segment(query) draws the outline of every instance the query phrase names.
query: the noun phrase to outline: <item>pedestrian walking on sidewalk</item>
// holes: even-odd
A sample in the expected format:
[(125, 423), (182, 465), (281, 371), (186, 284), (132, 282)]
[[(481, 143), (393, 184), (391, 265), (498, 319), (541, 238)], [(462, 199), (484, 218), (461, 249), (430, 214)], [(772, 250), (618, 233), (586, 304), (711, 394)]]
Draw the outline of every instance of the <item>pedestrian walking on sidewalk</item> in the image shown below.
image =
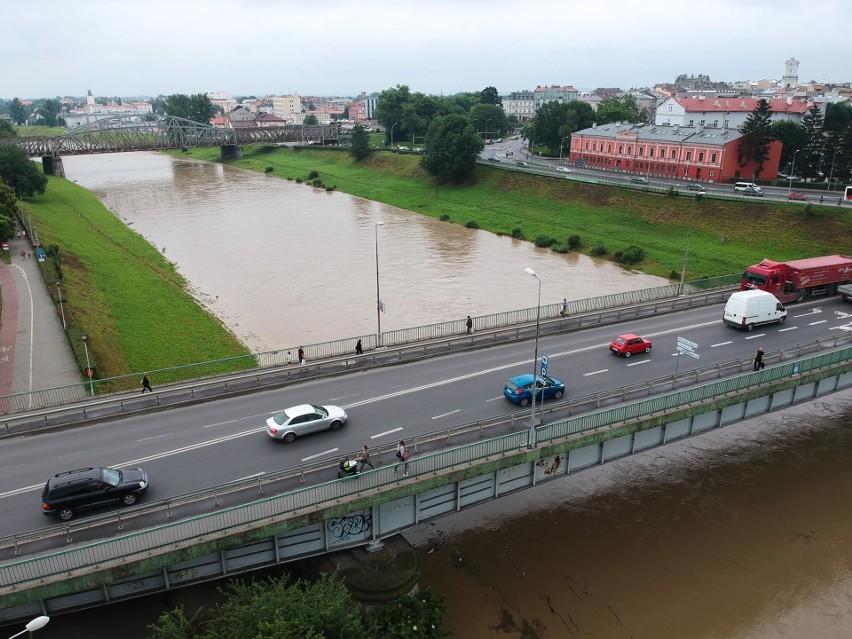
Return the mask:
[(363, 340), (359, 339), (358, 340), (355, 347), (355, 354), (358, 355), (362, 355), (363, 353), (362, 341)]
[(756, 371), (762, 370), (765, 366), (765, 363), (763, 361), (764, 354), (764, 350), (761, 346), (757, 351), (753, 364), (753, 370)]
[(300, 346), (298, 350), (298, 355), (299, 365), (301, 366), (305, 364), (305, 353), (303, 347)]
[(468, 315), (466, 319), (465, 326), (466, 324), (466, 332), (468, 335), (473, 333), (473, 322), (472, 317)]
[(361, 452), (355, 457), (356, 461), (360, 462), (361, 466), (360, 468), (360, 472), (364, 471), (365, 466), (369, 466), (372, 470), (376, 470), (371, 462), (370, 455), (368, 447), (364, 445)]
[(148, 376), (148, 372), (145, 372), (141, 381), (142, 389), (142, 395), (146, 391), (153, 392)]

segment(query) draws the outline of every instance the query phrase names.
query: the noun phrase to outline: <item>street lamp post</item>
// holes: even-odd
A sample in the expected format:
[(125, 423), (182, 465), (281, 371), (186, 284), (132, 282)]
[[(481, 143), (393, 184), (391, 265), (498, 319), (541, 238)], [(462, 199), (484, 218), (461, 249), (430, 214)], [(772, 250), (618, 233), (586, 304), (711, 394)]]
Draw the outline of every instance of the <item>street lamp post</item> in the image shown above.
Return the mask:
[(86, 373), (89, 380), (91, 396), (94, 397), (94, 390), (92, 376), (93, 378), (93, 372), (90, 365), (90, 360), (87, 345), (87, 333), (82, 333), (81, 336), (84, 345), (87, 367)]
[(485, 139), (487, 142), (488, 136), (488, 126), (490, 122), (490, 119), (487, 119), (486, 121), (485, 134)]
[(9, 639), (14, 639), (28, 632), (33, 632), (45, 626), (49, 622), (50, 618), (47, 616), (39, 616), (32, 620), (26, 624), (25, 629), (9, 637)]
[(390, 138), (389, 140), (390, 146), (393, 146), (393, 140), (394, 142), (393, 135), (393, 131), (394, 127), (399, 123), (397, 122), (396, 122), (392, 124), (390, 131)]
[(792, 185), (792, 180), (794, 176), (795, 166), (795, 161), (796, 155), (800, 149), (795, 150), (793, 155), (791, 171), (789, 176), (788, 191), (788, 196), (790, 192)]
[(375, 244), (376, 266), (376, 285), (377, 307), (377, 346), (382, 347), (381, 318), (382, 304), (380, 298), (379, 271), (378, 237), (378, 227), (384, 225), (384, 221), (380, 221), (375, 224), (374, 230), (375, 232)]
[(833, 176), (833, 172), (835, 164), (836, 155), (837, 153), (837, 149), (835, 149), (833, 156), (831, 167), (826, 189), (828, 191), (830, 190), (831, 182)]
[(62, 297), (61, 293), (60, 282), (58, 279), (56, 283), (57, 289), (59, 302), (63, 326), (63, 330), (67, 332), (67, 328), (66, 321), (64, 315), (64, 310)]
[(564, 141), (570, 137), (571, 136), (566, 136), (561, 139), (560, 148), (560, 155), (558, 164), (561, 165), (563, 164)]
[(679, 295), (684, 294), (684, 286), (685, 272), (687, 264), (689, 247), (691, 235), (691, 225), (697, 197), (697, 193), (693, 193), (691, 209), (690, 214), (684, 255), (683, 259), (679, 290)]
[(528, 267), (524, 269), (527, 274), (535, 278), (538, 282), (538, 297), (536, 323), (535, 346), (533, 364), (532, 396), (531, 409), (531, 417), (529, 437), (529, 447), (536, 447), (535, 430), (535, 416), (536, 396), (538, 391), (537, 382), (538, 354), (538, 348), (540, 328), (541, 290), (541, 280), (532, 268)]

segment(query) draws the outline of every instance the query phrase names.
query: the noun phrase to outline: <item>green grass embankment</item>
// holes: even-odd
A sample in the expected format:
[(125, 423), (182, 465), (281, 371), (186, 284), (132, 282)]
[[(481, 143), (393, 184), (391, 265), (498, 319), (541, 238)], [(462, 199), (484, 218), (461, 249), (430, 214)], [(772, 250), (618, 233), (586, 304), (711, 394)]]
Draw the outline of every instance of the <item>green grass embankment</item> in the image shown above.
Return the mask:
[[(89, 334), (88, 347), (100, 378), (239, 355), (249, 352), (216, 317), (201, 307), (188, 292), (185, 281), (168, 261), (140, 235), (131, 230), (104, 207), (95, 195), (67, 180), (50, 177), (45, 195), (24, 199), (22, 206), (44, 248), (53, 243), (60, 246), (63, 278), (61, 286), (66, 317), (69, 321), (69, 335)], [(55, 298), (55, 288), (48, 259), (48, 283)]]
[[(450, 222), (464, 224), (473, 220), (481, 229), (508, 235), (518, 226), (529, 241), (544, 233), (563, 245), (570, 234), (581, 236), (581, 252), (589, 255), (599, 242), (606, 247), (609, 257), (633, 244), (645, 250), (646, 260), (635, 267), (649, 274), (668, 277), (674, 272), (680, 274), (688, 228), (692, 228), (687, 269), (687, 280), (736, 272), (766, 257), (783, 260), (835, 253), (852, 254), (852, 212), (835, 207), (754, 201), (738, 202), (703, 198), (692, 211), (692, 198), (663, 196), (630, 189), (589, 184), (558, 178), (543, 177), (480, 165), (466, 185), (437, 185), (419, 165), (419, 156), (378, 151), (362, 162), (355, 162), (344, 150), (294, 149), (283, 147), (260, 146), (244, 148), (244, 158), (225, 163), (262, 173), (271, 166), (270, 178), (307, 179), (309, 171), (318, 171), (323, 184), (337, 190), (438, 218), (448, 214)], [(173, 153), (177, 156), (220, 162), (218, 147)]]

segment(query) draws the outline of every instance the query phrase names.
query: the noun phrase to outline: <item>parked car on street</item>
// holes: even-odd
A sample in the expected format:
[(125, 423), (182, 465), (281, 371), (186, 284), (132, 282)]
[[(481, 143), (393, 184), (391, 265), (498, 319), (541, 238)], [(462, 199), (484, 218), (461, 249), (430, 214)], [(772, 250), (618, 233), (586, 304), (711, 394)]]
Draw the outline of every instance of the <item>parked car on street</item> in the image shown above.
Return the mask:
[(348, 417), (345, 411), (340, 407), (331, 405), (322, 406), (310, 404), (304, 404), (285, 409), (266, 420), (266, 430), (269, 437), (291, 443), (299, 436), (323, 430), (338, 431), (346, 422)]
[(797, 192), (790, 192), (787, 196), (789, 200), (808, 201), (809, 199), (808, 195), (803, 193)]
[(45, 515), (56, 516), (63, 521), (71, 520), (79, 511), (118, 504), (130, 506), (136, 503), (138, 497), (146, 493), (149, 485), (147, 473), (139, 468), (119, 469), (104, 467), (89, 467), (59, 473), (48, 480), (42, 492), (42, 511)]
[(529, 165), (527, 162), (523, 161), (517, 161), (516, 164), (518, 166), (525, 167), (529, 167)]
[[(506, 382), (503, 391), (504, 396), (511, 401), (522, 406), (527, 406), (532, 400), (533, 374), (524, 374), (512, 378)], [(545, 375), (536, 377), (536, 400), (561, 398), (565, 390), (565, 385), (563, 381), (554, 377)]]
[(686, 191), (691, 191), (697, 193), (706, 193), (707, 189), (703, 185), (696, 183), (689, 183), (684, 187)]
[(557, 172), (570, 173), (572, 173), (571, 172), (570, 168), (563, 166), (557, 166), (556, 169)]
[(634, 176), (636, 177), (631, 177), (630, 180), (632, 183), (643, 184), (648, 184), (648, 179), (644, 177)]
[(633, 334), (623, 334), (614, 339), (609, 346), (609, 350), (617, 355), (629, 358), (633, 354), (650, 352), (652, 345), (652, 341)]

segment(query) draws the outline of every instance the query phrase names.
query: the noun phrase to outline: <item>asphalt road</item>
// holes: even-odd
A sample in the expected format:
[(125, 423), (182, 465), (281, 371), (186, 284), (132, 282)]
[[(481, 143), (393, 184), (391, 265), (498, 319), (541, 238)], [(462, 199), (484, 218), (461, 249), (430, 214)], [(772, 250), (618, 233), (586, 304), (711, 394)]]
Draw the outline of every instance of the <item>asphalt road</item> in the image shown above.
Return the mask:
[[(89, 466), (142, 466), (150, 475), (151, 487), (146, 500), (157, 500), (294, 466), (316, 459), (340, 456), (358, 450), (363, 445), (391, 448), (397, 440), (488, 417), (524, 410), (502, 397), (502, 387), (508, 377), (532, 371), (533, 343), (527, 340), (393, 367), (375, 369), (332, 378), (308, 381), (294, 386), (56, 432), (5, 440), (2, 446), (0, 537), (42, 527), (55, 522), (40, 513), (40, 492), (48, 476), (64, 470)], [(779, 348), (832, 335), (835, 330), (852, 330), (852, 306), (837, 297), (788, 306), (788, 321), (782, 326), (770, 325), (746, 332), (728, 328), (721, 321), (723, 304), (609, 326), (540, 338), (539, 352), (548, 354), (551, 374), (564, 380), (569, 398), (673, 374), (676, 362), (676, 337), (684, 337), (699, 344), (700, 360), (682, 357), (678, 366), (681, 372), (752, 355), (760, 345), (769, 353)], [(307, 402), (341, 404), (350, 417), (343, 430), (307, 436), (289, 445), (269, 439), (263, 428), (268, 416), (288, 406)], [(653, 351), (626, 359), (609, 354), (608, 345), (613, 336), (630, 331), (654, 340)]]

